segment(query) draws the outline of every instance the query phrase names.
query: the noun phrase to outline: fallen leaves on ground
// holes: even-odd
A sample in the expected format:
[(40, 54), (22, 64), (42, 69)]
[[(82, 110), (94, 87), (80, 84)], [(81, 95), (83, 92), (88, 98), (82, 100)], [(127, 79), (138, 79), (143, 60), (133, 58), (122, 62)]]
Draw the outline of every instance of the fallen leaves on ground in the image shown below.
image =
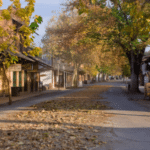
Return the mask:
[(103, 122), (108, 120), (106, 119), (112, 115), (107, 115), (102, 111), (105, 109), (110, 109), (107, 105), (101, 102), (102, 98), (100, 94), (106, 91), (111, 86), (90, 86), (84, 90), (70, 94), (69, 94), (64, 97), (57, 98), (57, 99), (41, 103), (33, 106), (29, 110), (18, 112), (20, 113), (11, 114), (6, 118), (0, 126), (1, 130), (0, 131), (0, 150), (24, 150), (28, 149), (37, 150), (85, 150), (105, 143), (101, 137), (101, 134), (105, 132), (103, 128), (99, 126)]

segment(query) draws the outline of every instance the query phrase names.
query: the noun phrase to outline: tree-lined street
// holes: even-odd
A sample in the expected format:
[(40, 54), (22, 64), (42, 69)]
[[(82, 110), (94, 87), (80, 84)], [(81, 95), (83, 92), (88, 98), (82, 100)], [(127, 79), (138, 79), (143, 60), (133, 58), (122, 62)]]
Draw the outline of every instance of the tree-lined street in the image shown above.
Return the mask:
[[(34, 14), (37, 7), (36, 3), (43, 4), (37, 0), (25, 0), (24, 3), (19, 0), (10, 0), (9, 6), (0, 10), (0, 101), (2, 102), (0, 106), (0, 150), (103, 150), (149, 150), (150, 148), (150, 83), (150, 51), (145, 53), (145, 48), (150, 45), (150, 0), (130, 0), (126, 1), (116, 0), (75, 0), (63, 1), (62, 5), (63, 9), (57, 14), (50, 17), (45, 27), (45, 33), (42, 33), (40, 47), (35, 42), (35, 34), (39, 36), (38, 31), (40, 25), (44, 21), (39, 11), (39, 15)], [(46, 3), (45, 7), (49, 6), (49, 0), (44, 0), (41, 2)], [(0, 0), (0, 7), (3, 6), (4, 1)], [(40, 5), (41, 9), (44, 6)]]
[[(72, 90), (69, 92), (59, 92), (61, 93), (58, 98), (58, 92), (55, 96), (47, 95), (42, 95), (39, 97), (31, 98), (30, 100), (17, 102), (10, 106), (1, 107), (1, 133), (1, 149), (12, 149), (14, 148), (25, 149), (27, 141), (29, 149), (32, 143), (33, 150), (38, 145), (40, 149), (49, 149), (48, 144), (51, 149), (82, 149), (97, 150), (101, 149), (108, 150), (114, 149), (127, 150), (140, 149), (148, 150), (150, 145), (150, 120), (149, 116), (150, 116), (149, 108), (144, 106), (145, 101), (142, 101), (143, 104), (139, 103), (143, 97), (142, 93), (136, 96), (127, 92), (126, 84), (119, 80), (118, 81), (114, 81), (92, 84), (94, 85), (87, 86), (81, 89)], [(46, 144), (39, 145), (38, 141), (42, 141)], [(29, 133), (32, 138), (27, 137)], [(34, 105), (34, 107), (29, 107), (30, 105)], [(68, 141), (69, 147), (66, 146)], [(55, 142), (60, 143), (55, 145)], [(63, 140), (57, 140), (63, 138)], [(13, 134), (13, 138), (11, 138)]]

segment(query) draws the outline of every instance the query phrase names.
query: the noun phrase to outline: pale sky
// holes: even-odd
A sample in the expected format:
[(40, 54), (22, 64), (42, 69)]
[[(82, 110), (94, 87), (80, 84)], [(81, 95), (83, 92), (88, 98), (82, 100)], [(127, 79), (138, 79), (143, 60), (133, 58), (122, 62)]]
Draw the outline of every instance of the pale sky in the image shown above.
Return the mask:
[[(64, 7), (60, 5), (62, 3), (66, 1), (64, 0), (36, 0), (35, 7), (35, 13), (34, 11), (33, 16), (38, 15), (40, 15), (43, 19), (42, 25), (41, 23), (39, 26), (39, 30), (38, 28), (37, 32), (39, 35), (38, 37), (36, 34), (34, 35), (35, 37), (34, 41), (36, 45), (36, 46), (40, 46), (40, 42), (42, 38), (45, 33), (45, 28), (47, 24), (47, 23), (53, 15), (58, 15), (58, 14), (61, 10)], [(9, 1), (11, 0), (3, 0), (3, 5), (0, 9), (6, 9), (9, 7), (12, 2)], [(26, 0), (20, 0), (21, 4), (22, 4), (21, 7), (25, 7), (27, 3), (27, 2), (24, 1)], [(57, 13), (52, 13), (52, 11), (56, 12)]]

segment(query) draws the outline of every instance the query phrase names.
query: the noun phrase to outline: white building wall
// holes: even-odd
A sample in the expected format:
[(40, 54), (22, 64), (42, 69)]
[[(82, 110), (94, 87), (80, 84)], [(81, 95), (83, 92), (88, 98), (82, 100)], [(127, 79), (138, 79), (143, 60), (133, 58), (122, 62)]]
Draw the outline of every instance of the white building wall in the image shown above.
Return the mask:
[(40, 79), (41, 82), (43, 82), (43, 86), (49, 86), (49, 83), (53, 83), (52, 80), (53, 80), (52, 77), (53, 77), (52, 74), (52, 70), (48, 70), (50, 71), (41, 72), (40, 75), (44, 75), (46, 76), (41, 76)]

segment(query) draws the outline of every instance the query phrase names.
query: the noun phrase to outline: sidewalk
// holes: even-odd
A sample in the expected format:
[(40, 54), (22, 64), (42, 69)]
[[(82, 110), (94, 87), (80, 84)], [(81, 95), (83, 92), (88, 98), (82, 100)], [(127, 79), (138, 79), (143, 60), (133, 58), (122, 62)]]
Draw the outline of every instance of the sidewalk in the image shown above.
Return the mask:
[[(55, 89), (45, 90), (47, 91), (34, 92), (28, 93), (24, 92), (26, 93), (21, 93), (20, 96), (12, 96), (12, 100), (13, 102), (16, 101), (22, 100), (34, 97), (41, 95), (43, 95), (49, 93), (53, 93), (58, 91), (58, 88), (53, 88)], [(9, 101), (9, 97), (0, 97), (0, 105), (7, 104)], [(69, 89), (60, 88), (59, 91), (64, 91)]]

